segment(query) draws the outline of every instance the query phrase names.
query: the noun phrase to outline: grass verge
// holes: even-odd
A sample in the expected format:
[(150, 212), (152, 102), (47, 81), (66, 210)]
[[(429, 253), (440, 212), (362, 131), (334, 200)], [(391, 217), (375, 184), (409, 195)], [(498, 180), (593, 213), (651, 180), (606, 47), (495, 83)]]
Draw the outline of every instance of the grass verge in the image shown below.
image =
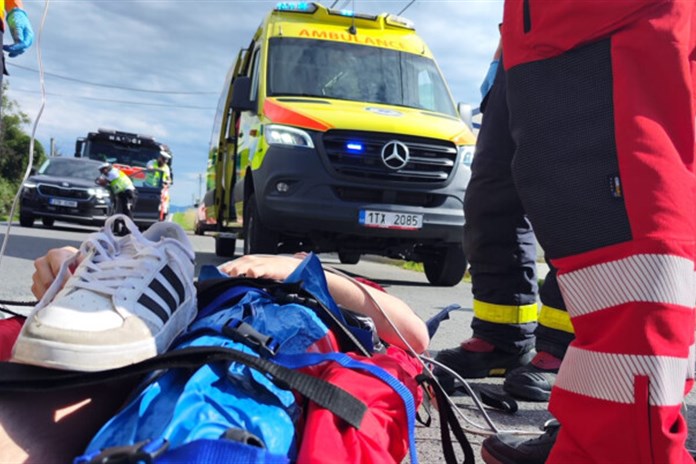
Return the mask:
[(181, 226), (184, 230), (191, 231), (194, 229), (195, 214), (195, 210), (191, 209), (184, 212), (178, 212), (172, 214), (172, 222), (174, 222)]

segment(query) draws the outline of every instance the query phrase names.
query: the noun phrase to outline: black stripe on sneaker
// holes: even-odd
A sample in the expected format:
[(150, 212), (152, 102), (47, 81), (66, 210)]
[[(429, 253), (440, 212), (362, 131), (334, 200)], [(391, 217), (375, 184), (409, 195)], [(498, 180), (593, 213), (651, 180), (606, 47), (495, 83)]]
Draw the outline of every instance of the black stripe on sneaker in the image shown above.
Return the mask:
[(149, 287), (156, 295), (163, 299), (169, 308), (169, 314), (173, 313), (177, 308), (178, 304), (174, 297), (166, 287), (161, 282), (155, 279), (150, 283)]
[(185, 298), (185, 289), (183, 284), (181, 280), (171, 268), (168, 264), (161, 271), (161, 273), (172, 286), (178, 294), (180, 304)]
[(161, 319), (164, 323), (169, 319), (169, 315), (156, 301), (144, 294), (138, 299), (138, 303), (145, 307), (151, 311)]

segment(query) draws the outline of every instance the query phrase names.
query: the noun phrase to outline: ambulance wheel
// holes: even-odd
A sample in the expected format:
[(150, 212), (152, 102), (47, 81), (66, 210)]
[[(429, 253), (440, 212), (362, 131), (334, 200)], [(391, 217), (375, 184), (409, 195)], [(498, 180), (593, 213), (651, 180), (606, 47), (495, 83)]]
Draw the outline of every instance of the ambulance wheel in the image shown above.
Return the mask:
[(55, 219), (53, 218), (43, 217), (42, 220), (43, 227), (44, 226), (48, 228), (52, 227), (54, 225)]
[(233, 237), (225, 237), (215, 236), (215, 252), (216, 256), (221, 257), (234, 257), (236, 250), (236, 239)]
[(352, 252), (338, 251), (338, 255), (340, 263), (347, 264), (351, 265), (356, 264), (360, 261), (361, 254), (357, 252)]
[(461, 245), (452, 245), (443, 250), (434, 253), (424, 258), (423, 263), (425, 273), (428, 280), (433, 286), (445, 286), (450, 287), (456, 285), (462, 280), (467, 268), (467, 262)]
[(278, 249), (278, 244), (279, 236), (277, 232), (270, 230), (264, 226), (259, 217), (257, 204), (255, 194), (251, 194), (245, 203), (244, 212), (243, 228), (244, 236), (244, 254), (276, 254)]
[(194, 230), (194, 234), (197, 235), (201, 236), (204, 235), (204, 230), (202, 224), (198, 221), (195, 222)]

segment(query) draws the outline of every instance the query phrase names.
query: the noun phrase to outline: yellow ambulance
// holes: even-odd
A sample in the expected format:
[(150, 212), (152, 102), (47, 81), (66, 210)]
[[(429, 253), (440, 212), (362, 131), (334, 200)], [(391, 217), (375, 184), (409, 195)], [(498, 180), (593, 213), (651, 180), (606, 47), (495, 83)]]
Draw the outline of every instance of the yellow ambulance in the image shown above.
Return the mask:
[(369, 15), (331, 9), (314, 2), (280, 3), (264, 19), (248, 46), (240, 51), (227, 76), (216, 114), (209, 156), (215, 179), (214, 202), (208, 209), (215, 217), (218, 229), (216, 253), (225, 257), (234, 254), (236, 228), (240, 228), (244, 241), (244, 253), (279, 253), (300, 251), (337, 252), (342, 263), (357, 263), (364, 253), (422, 262), (429, 282), (435, 285), (454, 285), (460, 281), (468, 265), (462, 251), (463, 228), (463, 197), (470, 175), (469, 167), (475, 139), (458, 108), (430, 51), (409, 20), (391, 14)]

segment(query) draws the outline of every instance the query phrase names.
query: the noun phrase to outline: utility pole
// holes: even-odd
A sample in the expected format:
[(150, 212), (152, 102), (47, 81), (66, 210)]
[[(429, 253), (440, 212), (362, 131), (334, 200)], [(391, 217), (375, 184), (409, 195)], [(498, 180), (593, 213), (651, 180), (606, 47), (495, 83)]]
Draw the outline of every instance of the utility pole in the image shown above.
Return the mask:
[(199, 202), (202, 201), (202, 182), (203, 174), (201, 173), (200, 172), (198, 176), (199, 190), (199, 195), (198, 200)]

